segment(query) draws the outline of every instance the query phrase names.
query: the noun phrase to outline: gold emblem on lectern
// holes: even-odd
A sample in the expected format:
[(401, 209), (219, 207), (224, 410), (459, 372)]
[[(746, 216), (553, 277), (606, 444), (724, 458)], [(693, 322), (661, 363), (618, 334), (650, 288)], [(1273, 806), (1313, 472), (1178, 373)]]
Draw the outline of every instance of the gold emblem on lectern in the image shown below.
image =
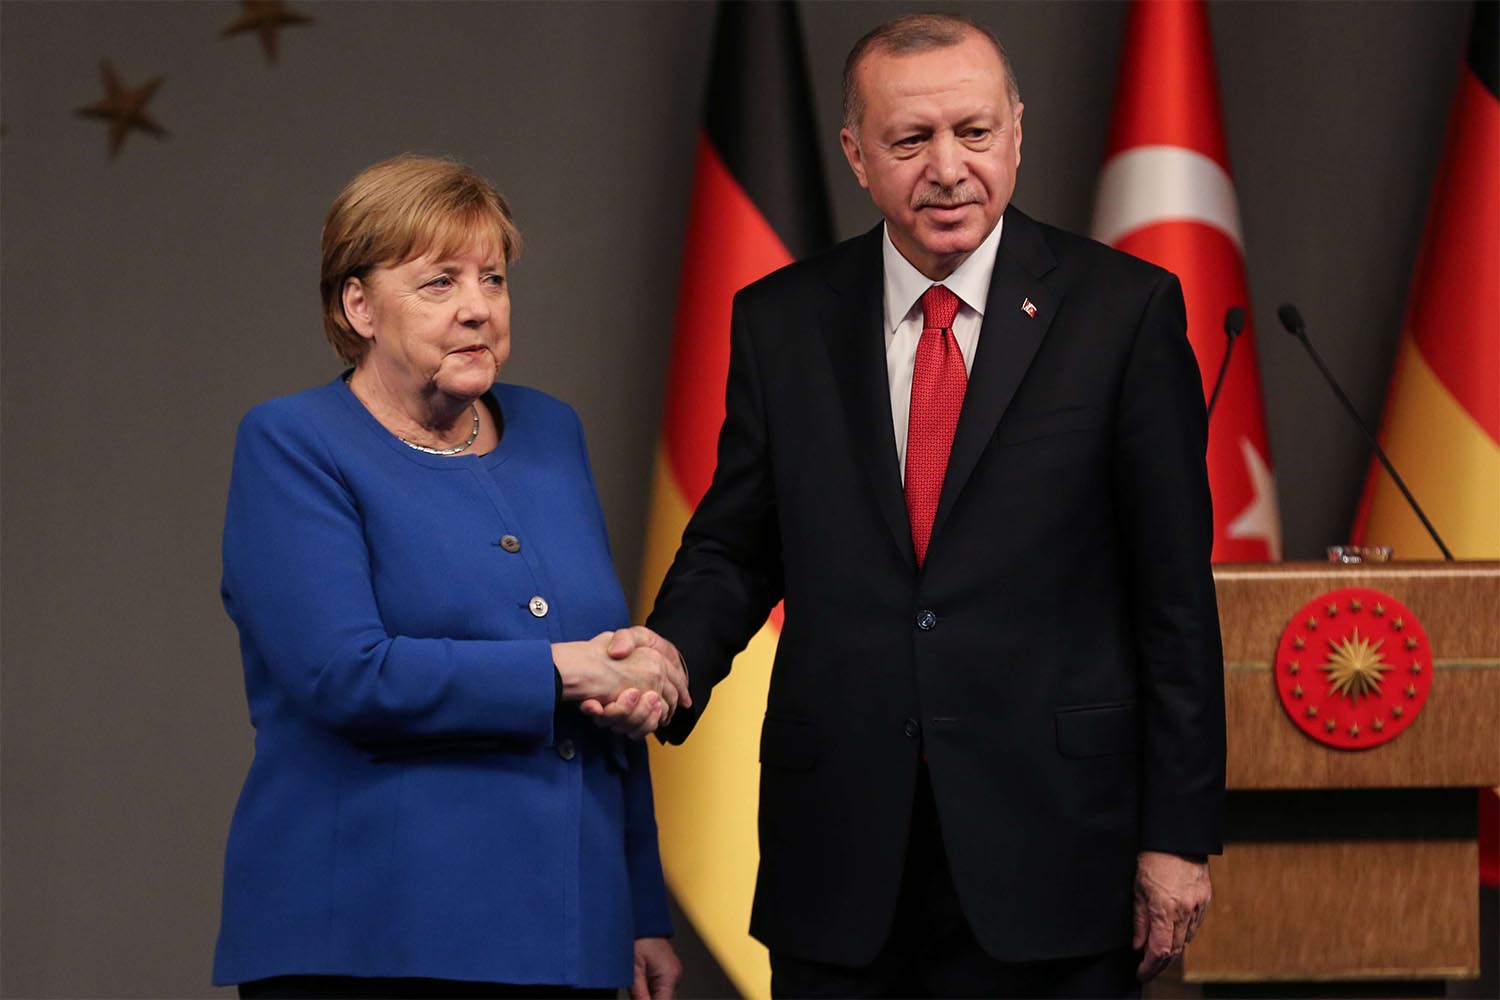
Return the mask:
[(1383, 672), (1391, 669), (1389, 664), (1384, 663), (1380, 651), (1381, 641), (1372, 642), (1360, 637), (1357, 627), (1348, 638), (1329, 644), (1334, 648), (1328, 661), (1319, 668), (1326, 672), (1328, 685), (1332, 692), (1350, 696), (1357, 704), (1360, 698), (1378, 694)]
[(1291, 618), (1278, 647), (1275, 671), (1278, 692), (1290, 718), (1306, 734), (1324, 744), (1343, 749), (1369, 749), (1396, 737), (1415, 721), (1431, 689), (1431, 651), (1424, 628), (1410, 610), (1388, 595), (1366, 589), (1348, 588), (1323, 594), (1303, 606)]

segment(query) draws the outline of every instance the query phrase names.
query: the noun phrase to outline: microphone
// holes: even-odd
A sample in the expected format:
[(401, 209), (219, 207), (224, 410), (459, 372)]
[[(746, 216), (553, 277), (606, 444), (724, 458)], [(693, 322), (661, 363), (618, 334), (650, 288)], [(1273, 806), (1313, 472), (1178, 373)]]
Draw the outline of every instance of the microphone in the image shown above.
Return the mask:
[(1223, 327), (1227, 339), (1226, 347), (1211, 395), (1207, 410), (1207, 419), (1211, 419), (1224, 382), (1234, 343), (1243, 330), (1246, 320), (1244, 309), (1238, 306), (1232, 306), (1226, 311)]
[(1338, 398), (1346, 411), (1372, 447), (1375, 454), (1448, 562), (1455, 558), (1446, 546), (1414, 497), (1391, 463), (1375, 436), (1368, 428), (1347, 396), (1306, 335), (1304, 323), (1300, 313), (1294, 305), (1288, 303), (1280, 306), (1276, 312), (1284, 329), (1300, 342)]

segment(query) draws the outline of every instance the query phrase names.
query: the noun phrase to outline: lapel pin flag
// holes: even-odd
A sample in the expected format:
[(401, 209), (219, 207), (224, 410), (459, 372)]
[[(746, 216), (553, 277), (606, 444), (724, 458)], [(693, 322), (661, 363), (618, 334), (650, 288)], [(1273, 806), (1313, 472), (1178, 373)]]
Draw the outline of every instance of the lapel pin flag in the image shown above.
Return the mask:
[(1030, 318), (1035, 318), (1037, 312), (1037, 308), (1028, 297), (1024, 299), (1021, 308)]

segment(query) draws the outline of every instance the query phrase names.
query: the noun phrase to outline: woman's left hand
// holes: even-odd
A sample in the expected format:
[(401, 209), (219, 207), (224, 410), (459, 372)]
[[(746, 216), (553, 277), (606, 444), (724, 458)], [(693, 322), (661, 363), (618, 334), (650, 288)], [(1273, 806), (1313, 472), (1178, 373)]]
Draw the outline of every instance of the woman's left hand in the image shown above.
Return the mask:
[(669, 939), (661, 937), (637, 938), (634, 943), (635, 966), (634, 979), (630, 993), (632, 1000), (673, 1000), (682, 972), (682, 966), (673, 949)]

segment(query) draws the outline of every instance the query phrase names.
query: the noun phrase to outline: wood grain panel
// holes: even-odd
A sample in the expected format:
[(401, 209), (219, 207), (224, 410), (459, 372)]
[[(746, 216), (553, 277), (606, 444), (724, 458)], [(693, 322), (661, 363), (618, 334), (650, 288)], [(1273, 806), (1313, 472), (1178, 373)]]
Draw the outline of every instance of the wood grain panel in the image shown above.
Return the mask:
[(1477, 848), (1473, 842), (1429, 842), (1379, 841), (1355, 843), (1234, 843), (1210, 862), (1215, 894), (1208, 919), (1183, 959), (1185, 981), (1328, 980), (1465, 977), (1478, 975), (1478, 925)]
[(1261, 669), (1231, 669), (1226, 676), (1226, 714), (1228, 730), (1227, 778), (1230, 789), (1277, 789), (1492, 786), (1500, 783), (1500, 667), (1453, 667), (1440, 661), (1435, 664), (1432, 690), (1425, 708), (1410, 728), (1392, 741), (1367, 750), (1349, 751), (1324, 746), (1308, 737), (1289, 720), (1275, 690), (1268, 663)]
[[(1500, 562), (1392, 563), (1345, 567), (1319, 563), (1222, 565), (1215, 569), (1226, 662), (1226, 712), (1228, 727), (1228, 784), (1231, 789), (1264, 789), (1482, 786), (1500, 784), (1500, 628)], [(1419, 719), (1405, 732), (1390, 742), (1366, 751), (1346, 751), (1329, 748), (1305, 736), (1286, 716), (1275, 691), (1271, 670), (1277, 644), (1288, 619), (1308, 600), (1328, 590), (1358, 586), (1384, 591), (1408, 606), (1423, 621), (1435, 655), (1432, 693)]]
[(1422, 620), (1439, 660), (1473, 660), (1500, 657), (1500, 561), (1432, 563), (1400, 562), (1346, 566), (1323, 563), (1221, 564), (1214, 569), (1226, 663), (1269, 663), (1290, 616), (1305, 602), (1326, 591), (1344, 587), (1367, 587), (1388, 593), (1408, 606)]

